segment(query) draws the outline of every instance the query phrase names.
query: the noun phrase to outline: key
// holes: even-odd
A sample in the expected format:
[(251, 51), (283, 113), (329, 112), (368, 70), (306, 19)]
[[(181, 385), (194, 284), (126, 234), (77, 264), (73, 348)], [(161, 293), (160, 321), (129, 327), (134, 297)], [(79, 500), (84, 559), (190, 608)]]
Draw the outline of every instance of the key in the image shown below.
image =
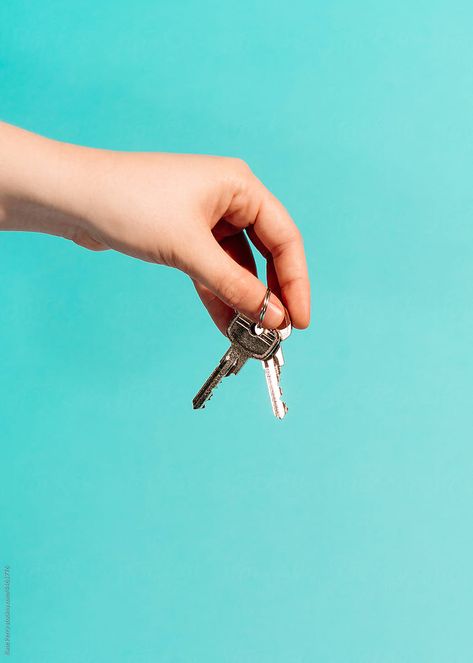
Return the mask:
[(280, 386), (280, 378), (281, 356), (278, 351), (275, 355), (268, 360), (262, 362), (271, 403), (274, 416), (279, 419), (283, 419), (288, 410), (287, 406), (282, 399), (282, 390)]
[[(282, 390), (280, 386), (280, 380), (281, 368), (284, 363), (283, 353), (281, 345), (278, 349), (272, 356), (261, 362), (264, 370), (270, 400), (274, 416), (279, 419), (283, 419), (288, 410), (287, 406), (282, 399)], [(281, 341), (287, 339), (292, 330), (292, 325), (289, 323), (286, 327), (279, 331)]]
[(230, 347), (223, 356), (218, 365), (200, 389), (193, 400), (193, 409), (203, 408), (212, 395), (215, 389), (225, 377), (238, 373), (249, 358), (253, 358), (262, 361), (268, 359), (276, 353), (280, 347), (281, 337), (277, 330), (263, 329), (241, 314), (237, 314), (231, 321), (227, 330), (227, 335), (231, 343)]

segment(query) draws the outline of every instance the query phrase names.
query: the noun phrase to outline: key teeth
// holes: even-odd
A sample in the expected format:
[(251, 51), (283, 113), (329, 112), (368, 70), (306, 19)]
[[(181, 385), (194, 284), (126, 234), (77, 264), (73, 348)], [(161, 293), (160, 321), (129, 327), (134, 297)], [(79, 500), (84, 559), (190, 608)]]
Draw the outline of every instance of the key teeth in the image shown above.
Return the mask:
[(278, 413), (276, 416), (277, 416), (278, 420), (283, 420), (288, 411), (288, 408), (284, 402), (283, 404), (283, 413), (281, 414)]
[(210, 392), (210, 393), (206, 398), (202, 405), (200, 406), (194, 406), (193, 409), (205, 409), (206, 404), (210, 401), (214, 394), (214, 393), (220, 384), (220, 381), (218, 384), (214, 386)]

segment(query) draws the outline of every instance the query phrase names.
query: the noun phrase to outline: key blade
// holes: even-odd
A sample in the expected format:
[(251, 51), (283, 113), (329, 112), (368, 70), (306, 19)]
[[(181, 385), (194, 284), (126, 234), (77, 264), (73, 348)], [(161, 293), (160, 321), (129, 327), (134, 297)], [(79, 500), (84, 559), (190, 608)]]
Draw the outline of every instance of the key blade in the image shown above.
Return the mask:
[(277, 349), (279, 350), (274, 354), (272, 358), (274, 362), (278, 381), (279, 383), (280, 381), (281, 368), (284, 364), (284, 360), (282, 347), (281, 346)]
[(199, 390), (193, 400), (193, 409), (199, 409), (204, 408), (206, 403), (211, 397), (216, 388), (224, 378), (233, 373), (237, 374), (244, 362), (242, 357), (231, 347), (222, 358), (217, 366)]
[(284, 418), (288, 410), (287, 406), (282, 399), (282, 390), (279, 383), (279, 373), (278, 360), (273, 357), (268, 360), (262, 362), (266, 379), (269, 394), (274, 416), (280, 419)]

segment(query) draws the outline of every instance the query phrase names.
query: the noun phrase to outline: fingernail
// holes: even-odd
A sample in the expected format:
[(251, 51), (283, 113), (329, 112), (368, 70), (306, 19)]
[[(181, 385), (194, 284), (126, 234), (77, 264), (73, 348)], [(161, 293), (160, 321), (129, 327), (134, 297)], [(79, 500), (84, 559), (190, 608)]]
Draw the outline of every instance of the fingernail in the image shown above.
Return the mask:
[(277, 328), (282, 322), (284, 318), (285, 314), (283, 307), (279, 304), (277, 304), (273, 301), (270, 300), (263, 323), (264, 326), (270, 328)]

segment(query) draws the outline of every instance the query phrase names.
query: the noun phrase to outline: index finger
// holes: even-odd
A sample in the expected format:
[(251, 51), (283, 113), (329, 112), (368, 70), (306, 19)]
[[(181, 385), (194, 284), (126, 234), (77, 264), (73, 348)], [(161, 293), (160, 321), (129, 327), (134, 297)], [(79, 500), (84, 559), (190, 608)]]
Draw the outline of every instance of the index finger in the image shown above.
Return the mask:
[(296, 225), (283, 205), (278, 199), (265, 189), (260, 207), (254, 223), (247, 229), (251, 240), (267, 259), (273, 262), (283, 301), (289, 312), (293, 326), (302, 329), (309, 325), (310, 317), (310, 284), (302, 236)]

